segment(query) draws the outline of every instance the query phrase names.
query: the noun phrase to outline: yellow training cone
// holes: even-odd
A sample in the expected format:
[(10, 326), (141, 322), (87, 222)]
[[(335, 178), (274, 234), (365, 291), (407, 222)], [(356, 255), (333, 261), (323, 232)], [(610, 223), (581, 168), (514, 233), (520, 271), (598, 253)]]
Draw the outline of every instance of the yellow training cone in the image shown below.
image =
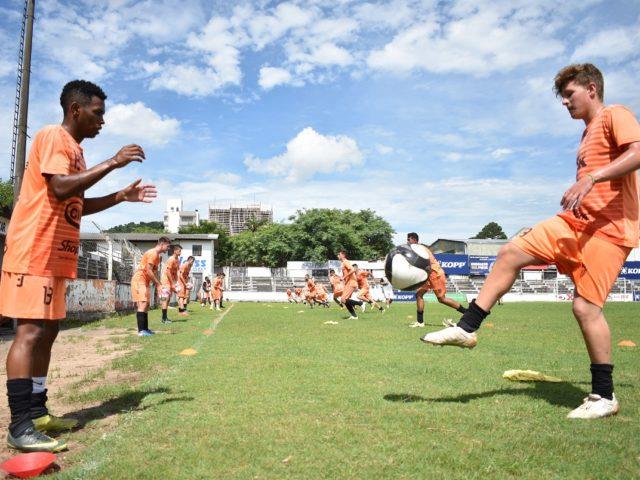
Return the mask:
[(503, 373), (502, 378), (512, 381), (530, 381), (553, 382), (562, 382), (562, 379), (555, 377), (543, 374), (540, 372), (529, 370), (508, 370)]
[(191, 348), (187, 348), (180, 352), (180, 355), (191, 356), (197, 354), (197, 351)]
[(636, 347), (636, 345), (633, 341), (629, 340), (623, 340), (618, 343), (618, 346), (625, 347)]

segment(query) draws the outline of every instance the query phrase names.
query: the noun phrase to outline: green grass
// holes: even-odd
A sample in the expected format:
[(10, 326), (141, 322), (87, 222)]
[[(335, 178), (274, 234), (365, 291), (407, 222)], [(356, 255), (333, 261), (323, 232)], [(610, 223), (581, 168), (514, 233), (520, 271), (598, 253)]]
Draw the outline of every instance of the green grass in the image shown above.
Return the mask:
[[(128, 338), (125, 343), (144, 343), (143, 349), (115, 362), (114, 367), (126, 372), (144, 372), (141, 381), (101, 386), (87, 393), (69, 395), (69, 401), (100, 400), (102, 405), (81, 413), (88, 425), (67, 438), (87, 448), (69, 458), (57, 478), (203, 478), (367, 478), (546, 478), (579, 479), (632, 478), (640, 476), (640, 392), (640, 361), (637, 349), (614, 348), (616, 392), (622, 403), (618, 417), (595, 421), (570, 421), (564, 418), (590, 390), (589, 361), (569, 304), (533, 304), (507, 304), (496, 308), (479, 335), (479, 346), (472, 351), (426, 346), (417, 340), (427, 329), (407, 329), (415, 306), (396, 304), (384, 316), (367, 312), (357, 321), (347, 321), (337, 308), (308, 310), (299, 306), (236, 304), (224, 317), (195, 307), (190, 320), (161, 328), (156, 311), (151, 314), (152, 328), (172, 332), (148, 339)], [(638, 310), (635, 304), (610, 304), (606, 309), (615, 344), (624, 338), (640, 342)], [(563, 383), (513, 383), (500, 378), (504, 369), (536, 369), (565, 379)], [(439, 305), (428, 305), (427, 323), (436, 324), (457, 312)], [(114, 426), (99, 427), (91, 420), (112, 416), (119, 420)], [(102, 322), (112, 326), (134, 325), (133, 317)], [(189, 357), (177, 355), (184, 348), (195, 348), (199, 354)], [(208, 337), (202, 331), (214, 327), (216, 332)], [(338, 320), (340, 325), (324, 325), (326, 320)]]

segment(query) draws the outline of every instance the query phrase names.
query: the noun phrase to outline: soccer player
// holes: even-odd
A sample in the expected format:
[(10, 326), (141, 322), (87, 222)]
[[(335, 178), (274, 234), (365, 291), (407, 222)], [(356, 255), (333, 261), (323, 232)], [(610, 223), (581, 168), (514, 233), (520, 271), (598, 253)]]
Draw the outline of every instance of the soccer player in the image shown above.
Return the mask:
[(191, 269), (195, 260), (194, 256), (189, 256), (186, 262), (180, 266), (178, 276), (178, 284), (180, 288), (177, 294), (179, 303), (179, 314), (183, 316), (188, 316), (187, 308), (189, 301), (190, 289), (188, 288)]
[(358, 319), (357, 315), (354, 308), (356, 306), (363, 306), (362, 302), (351, 298), (358, 286), (354, 268), (348, 260), (345, 251), (340, 251), (337, 258), (341, 261), (343, 274), (342, 277), (344, 284), (344, 289), (341, 296), (342, 304), (343, 302), (351, 315), (348, 319)]
[(368, 278), (371, 274), (371, 272), (364, 270), (360, 270), (357, 264), (352, 264), (355, 271), (359, 291), (357, 295), (358, 299), (362, 301), (362, 310), (364, 313), (366, 306), (365, 302), (369, 304), (372, 308), (376, 308), (382, 313), (384, 313), (384, 308), (378, 305), (373, 299), (371, 295), (369, 281), (368, 283)]
[(304, 300), (302, 296), (302, 289), (299, 287), (295, 287), (294, 285), (294, 291), (296, 298), (296, 303), (303, 302), (304, 302)]
[(422, 340), (427, 343), (472, 348), (477, 344), (476, 332), (498, 299), (510, 289), (523, 266), (555, 263), (560, 272), (570, 275), (575, 285), (573, 304), (573, 313), (582, 331), (591, 363), (592, 389), (582, 404), (568, 414), (568, 418), (590, 419), (609, 416), (618, 413), (619, 404), (614, 394), (611, 357), (611, 334), (602, 309), (608, 295), (629, 252), (638, 245), (639, 223), (637, 170), (640, 166), (640, 126), (634, 114), (621, 105), (604, 106), (604, 77), (595, 66), (589, 63), (570, 65), (560, 70), (554, 80), (554, 89), (572, 118), (584, 121), (586, 127), (578, 148), (576, 181), (563, 195), (561, 201), (562, 213), (543, 221), (502, 247), (493, 268), (476, 299), (455, 326), (423, 336)]
[(294, 297), (293, 299), (293, 294), (291, 290), (292, 289), (287, 288), (286, 291), (287, 296), (288, 300), (288, 303), (298, 303), (296, 299)]
[(137, 311), (136, 316), (137, 320), (138, 336), (145, 337), (153, 335), (155, 333), (149, 329), (148, 322), (148, 311), (150, 304), (150, 300), (151, 290), (150, 286), (151, 282), (155, 283), (157, 291), (161, 291), (161, 283), (157, 276), (157, 270), (160, 263), (161, 254), (166, 253), (170, 245), (170, 240), (166, 237), (160, 237), (155, 247), (145, 252), (142, 257), (139, 265), (132, 277), (131, 282), (131, 290), (132, 300), (137, 303)]
[(84, 140), (98, 135), (104, 123), (105, 103), (106, 96), (100, 87), (90, 82), (76, 80), (65, 84), (60, 97), (64, 117), (61, 125), (46, 126), (34, 136), (19, 196), (7, 233), (0, 292), (0, 315), (17, 320), (17, 330), (6, 359), (7, 391), (10, 414), (7, 441), (9, 447), (24, 451), (40, 451), (57, 452), (67, 448), (66, 442), (49, 437), (44, 432), (68, 430), (77, 424), (77, 420), (58, 418), (48, 412), (46, 383), (52, 346), (58, 333), (60, 320), (66, 317), (66, 279), (76, 278), (81, 218), (112, 207), (122, 202), (150, 202), (157, 194), (154, 186), (141, 184), (139, 179), (122, 190), (103, 197), (85, 198), (84, 193), (109, 173), (133, 162), (142, 162), (146, 156), (139, 145), (126, 145), (113, 157), (87, 170), (80, 144)]
[(385, 278), (383, 278), (380, 283), (383, 291), (384, 297), (386, 301), (387, 309), (389, 309), (393, 301), (393, 295), (394, 297), (393, 288), (389, 281)]
[(315, 302), (316, 292), (316, 285), (313, 277), (307, 274), (305, 277), (306, 286), (305, 293), (305, 298), (307, 303), (310, 308), (313, 308)]
[[(439, 303), (446, 305), (463, 314), (466, 310), (460, 303), (446, 296), (446, 278), (445, 273), (437, 260), (433, 255), (431, 251), (427, 248), (430, 259), (431, 271), (427, 280), (416, 292), (417, 316), (417, 321), (408, 326), (412, 328), (424, 328), (424, 294), (432, 289)], [(412, 232), (407, 235), (407, 242), (410, 244), (419, 244), (419, 237), (417, 233)]]
[(335, 302), (339, 305), (341, 309), (344, 309), (344, 305), (341, 300), (341, 298), (344, 289), (344, 285), (341, 277), (337, 275), (334, 269), (330, 269), (329, 274), (329, 278), (332, 288), (333, 298)]
[(162, 323), (173, 323), (168, 318), (168, 309), (172, 294), (174, 293), (178, 294), (181, 288), (178, 281), (179, 261), (182, 249), (181, 245), (175, 244), (170, 247), (172, 253), (165, 265), (161, 280), (161, 294), (160, 296), (162, 312)]
[(213, 302), (217, 311), (221, 310), (220, 309), (220, 304), (222, 300), (223, 285), (223, 281), (224, 273), (218, 273), (213, 283)]
[(210, 280), (208, 276), (204, 280), (202, 285), (201, 294), (201, 307), (205, 307), (208, 301), (211, 310), (213, 308), (213, 304), (211, 301), (211, 291), (212, 285)]
[(329, 308), (328, 297), (327, 291), (324, 286), (320, 283), (319, 283), (315, 286), (316, 288), (315, 301), (326, 308)]

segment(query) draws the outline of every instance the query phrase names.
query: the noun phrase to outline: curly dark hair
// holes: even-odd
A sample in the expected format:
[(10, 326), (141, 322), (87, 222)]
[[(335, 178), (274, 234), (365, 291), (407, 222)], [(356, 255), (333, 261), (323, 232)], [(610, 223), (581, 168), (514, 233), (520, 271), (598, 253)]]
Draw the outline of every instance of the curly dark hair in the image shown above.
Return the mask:
[(583, 64), (572, 64), (561, 69), (556, 75), (554, 79), (554, 93), (559, 97), (564, 89), (572, 80), (578, 84), (585, 87), (592, 83), (596, 84), (596, 91), (600, 100), (604, 102), (604, 80), (601, 71), (594, 65), (590, 63)]
[(76, 101), (82, 105), (86, 105), (91, 102), (92, 97), (96, 96), (104, 101), (107, 97), (103, 90), (97, 85), (91, 82), (83, 80), (74, 80), (67, 83), (63, 88), (60, 98), (60, 103), (65, 113), (70, 105), (75, 101)]

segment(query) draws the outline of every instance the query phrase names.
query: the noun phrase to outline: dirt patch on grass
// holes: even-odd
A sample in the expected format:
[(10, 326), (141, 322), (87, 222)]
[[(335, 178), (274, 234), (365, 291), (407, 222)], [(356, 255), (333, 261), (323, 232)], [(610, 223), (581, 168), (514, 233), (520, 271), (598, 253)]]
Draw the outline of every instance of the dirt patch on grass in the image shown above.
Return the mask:
[[(56, 415), (63, 416), (71, 412), (86, 411), (100, 404), (100, 402), (82, 404), (76, 403), (71, 404), (64, 400), (71, 387), (77, 392), (87, 391), (96, 386), (93, 381), (84, 385), (82, 380), (89, 378), (103, 368), (108, 366), (115, 360), (140, 347), (135, 344), (125, 344), (120, 340), (133, 334), (129, 330), (108, 328), (84, 329), (79, 327), (61, 331), (53, 347), (50, 369), (47, 383), (50, 411)], [(5, 434), (10, 418), (6, 397), (6, 372), (5, 361), (12, 338), (4, 335), (0, 340), (0, 357), (3, 361), (0, 365), (0, 461), (18, 453), (6, 448)], [(139, 374), (109, 369), (100, 378), (100, 385), (128, 382), (133, 384), (139, 380)], [(116, 419), (110, 417), (98, 421), (106, 427)]]

